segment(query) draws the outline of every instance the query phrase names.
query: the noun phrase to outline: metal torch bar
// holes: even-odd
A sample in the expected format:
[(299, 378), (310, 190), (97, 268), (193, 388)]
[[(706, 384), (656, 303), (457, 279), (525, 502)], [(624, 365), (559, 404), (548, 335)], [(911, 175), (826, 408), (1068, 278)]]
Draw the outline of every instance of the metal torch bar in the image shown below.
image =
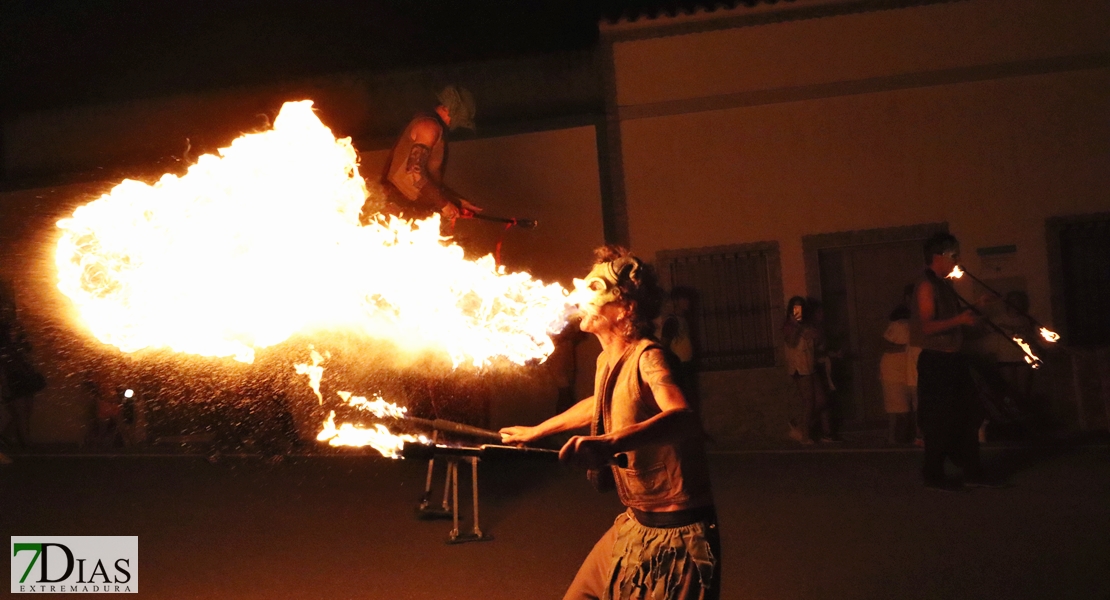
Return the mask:
[(984, 282), (966, 269), (960, 269), (973, 280), (989, 292), (1000, 298), (1005, 305), (1016, 310), (1031, 321), (1037, 328), (1049, 329), (1026, 311), (1014, 305), (1006, 300), (1005, 296)]
[(534, 228), (538, 225), (538, 221), (534, 219), (520, 218), (502, 217), (490, 215), (486, 215), (481, 213), (471, 213), (466, 217), (482, 220), (504, 223), (526, 229)]
[(493, 440), (500, 442), (502, 439), (501, 434), (497, 432), (443, 419), (427, 419), (409, 416), (398, 418), (402, 421), (429, 428), (435, 431), (446, 432)]
[[(400, 453), (403, 459), (425, 459), (437, 456), (453, 457), (476, 457), (482, 460), (498, 461), (503, 460), (536, 460), (544, 462), (556, 462), (559, 458), (559, 451), (550, 449), (492, 444), (486, 444), (478, 446), (455, 446), (439, 444), (429, 444), (405, 442)], [(628, 466), (628, 456), (622, 453), (616, 455), (609, 460), (609, 464), (624, 468)]]
[(1029, 357), (1032, 361), (1030, 364), (1034, 369), (1043, 364), (1043, 361), (1030, 350), (1027, 350), (1020, 344), (1008, 333), (992, 321), (980, 310), (961, 296), (953, 289), (953, 292), (959, 301), (963, 304), (970, 310), (983, 319), (985, 323), (991, 327), (994, 331), (1006, 339), (1021, 350), (1023, 354)]

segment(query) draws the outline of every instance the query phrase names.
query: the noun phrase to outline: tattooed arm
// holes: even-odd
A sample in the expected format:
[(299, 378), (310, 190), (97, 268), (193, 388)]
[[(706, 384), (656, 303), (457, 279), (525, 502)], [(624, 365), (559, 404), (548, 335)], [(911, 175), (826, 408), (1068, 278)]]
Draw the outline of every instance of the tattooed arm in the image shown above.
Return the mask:
[(443, 184), (442, 163), (432, 157), (432, 149), (443, 135), (440, 125), (431, 119), (421, 119), (411, 130), (412, 147), (406, 161), (405, 175), (412, 179), (414, 187), (419, 190), (419, 201), (426, 205), (434, 207), (450, 220), (460, 216), (460, 210), (479, 213), (482, 209), (470, 203), (456, 192)]

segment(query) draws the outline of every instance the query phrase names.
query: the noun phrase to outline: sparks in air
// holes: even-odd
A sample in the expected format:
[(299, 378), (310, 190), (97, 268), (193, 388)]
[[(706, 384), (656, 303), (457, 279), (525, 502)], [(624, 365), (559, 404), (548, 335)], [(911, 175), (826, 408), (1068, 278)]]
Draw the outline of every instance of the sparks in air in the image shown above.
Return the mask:
[[(336, 412), (332, 409), (317, 436), (317, 441), (326, 442), (332, 446), (357, 447), (370, 446), (387, 458), (400, 458), (400, 452), (406, 442), (430, 443), (429, 439), (422, 435), (418, 436), (410, 434), (393, 434), (384, 424), (378, 423), (368, 426), (352, 423), (336, 424)], [(408, 410), (387, 401), (379, 395), (375, 395), (373, 400), (344, 391), (335, 392), (345, 404), (358, 410), (368, 412), (378, 418), (404, 419)], [(314, 350), (311, 350), (312, 365), (302, 364), (294, 365), (296, 373), (309, 376), (309, 385), (321, 400), (320, 385), (324, 369), (321, 363), (326, 359)]]
[(485, 365), (500, 357), (518, 364), (544, 359), (555, 349), (549, 336), (563, 328), (570, 307), (567, 291), (557, 284), (544, 284), (524, 272), (508, 273), (489, 256), (467, 261), (463, 249), (440, 235), (438, 216), (416, 223), (378, 215), (367, 226), (359, 223), (359, 212), (368, 194), (349, 138), (336, 139), (314, 114), (311, 101), (285, 103), (270, 130), (243, 135), (215, 154), (202, 155), (183, 176), (168, 174), (152, 185), (129, 179), (57, 223), (61, 232), (55, 255), (59, 289), (72, 301), (84, 326), (99, 340), (128, 352), (152, 348), (252, 362), (257, 350), (278, 344), (296, 333), (339, 331), (384, 339), (405, 350), (443, 352), (456, 364)]

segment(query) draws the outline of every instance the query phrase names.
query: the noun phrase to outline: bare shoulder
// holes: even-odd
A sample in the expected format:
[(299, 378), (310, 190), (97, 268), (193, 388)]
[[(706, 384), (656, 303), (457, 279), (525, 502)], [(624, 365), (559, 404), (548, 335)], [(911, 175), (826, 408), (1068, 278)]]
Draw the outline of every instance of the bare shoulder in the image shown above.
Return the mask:
[(915, 295), (919, 302), (923, 300), (931, 300), (935, 292), (935, 287), (933, 282), (930, 279), (926, 278), (918, 282), (915, 291)]
[(422, 116), (417, 118), (414, 122), (410, 132), (413, 140), (430, 146), (435, 144), (438, 140), (442, 133), (440, 124), (434, 118)]

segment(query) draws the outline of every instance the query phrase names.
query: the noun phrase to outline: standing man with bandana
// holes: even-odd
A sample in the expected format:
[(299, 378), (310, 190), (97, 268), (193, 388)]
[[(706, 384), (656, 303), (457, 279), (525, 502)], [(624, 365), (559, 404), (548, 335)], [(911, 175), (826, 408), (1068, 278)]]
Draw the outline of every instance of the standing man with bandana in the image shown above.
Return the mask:
[[(593, 299), (584, 303), (581, 331), (593, 334), (601, 341), (594, 395), (534, 427), (513, 426), (500, 430), (504, 443), (527, 443), (549, 435), (588, 426), (591, 434), (574, 436), (561, 448), (560, 459), (588, 467), (591, 480), (600, 491), (615, 487), (626, 509), (587, 555), (563, 600), (656, 598), (663, 600), (704, 600), (720, 598), (720, 542), (700, 420), (678, 387), (661, 346), (650, 336), (663, 299), (653, 268), (618, 247), (604, 247), (597, 251), (598, 262), (585, 280)], [(627, 465), (609, 465), (617, 454), (627, 455)]]
[(475, 109), (473, 97), (468, 90), (449, 85), (438, 94), (439, 103), (432, 113), (418, 113), (410, 122), (394, 146), (383, 171), (381, 182), (386, 192), (386, 212), (410, 219), (425, 219), (439, 212), (445, 221), (452, 221), (461, 215), (472, 214), (482, 210), (445, 185), (443, 181), (447, 158), (447, 133), (460, 127), (473, 130)]

